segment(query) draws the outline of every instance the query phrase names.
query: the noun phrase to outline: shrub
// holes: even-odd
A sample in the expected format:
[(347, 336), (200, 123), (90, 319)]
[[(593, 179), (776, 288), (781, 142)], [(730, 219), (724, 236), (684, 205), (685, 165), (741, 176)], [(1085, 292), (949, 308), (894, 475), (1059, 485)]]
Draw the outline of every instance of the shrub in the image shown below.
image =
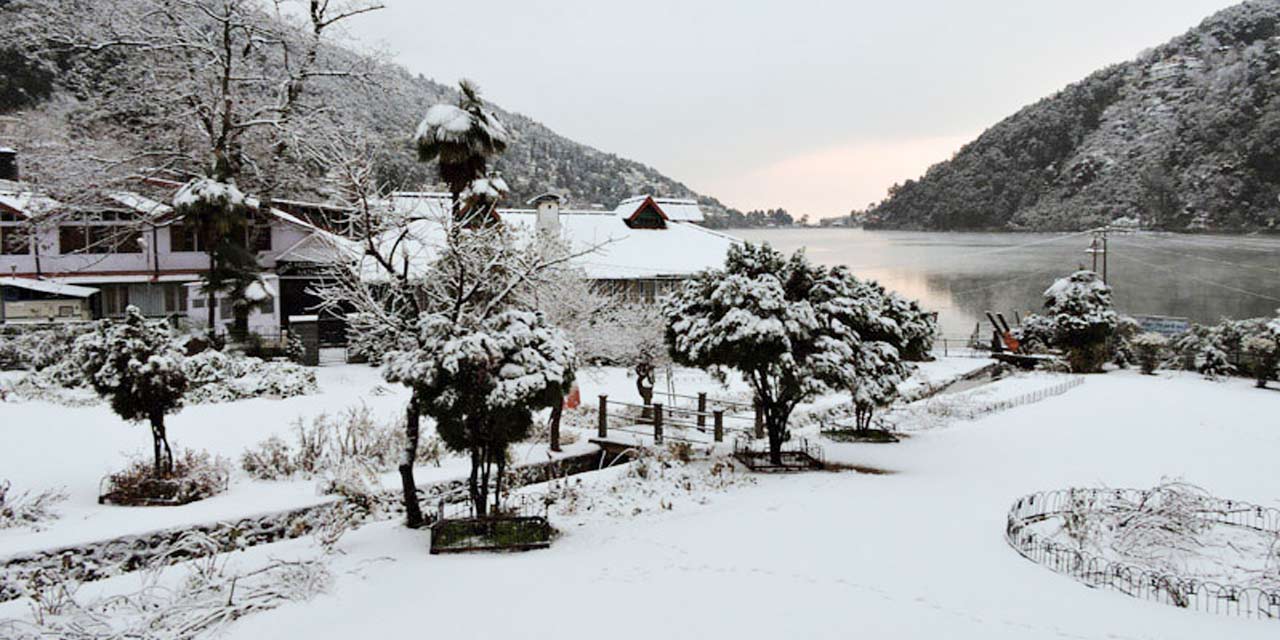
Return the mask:
[(207, 451), (182, 450), (175, 456), (172, 471), (163, 478), (157, 478), (146, 461), (140, 458), (134, 459), (126, 469), (108, 477), (109, 492), (103, 497), (113, 503), (127, 505), (167, 504), (178, 505), (186, 504), (219, 494), (226, 489), (229, 477), (229, 466), (225, 459), (211, 457)]
[(1139, 364), (1142, 373), (1152, 375), (1162, 362), (1164, 352), (1169, 347), (1169, 340), (1165, 336), (1155, 333), (1142, 333), (1131, 340), (1130, 345)]
[(1280, 339), (1264, 336), (1253, 336), (1244, 341), (1243, 346), (1244, 352), (1249, 356), (1258, 388), (1264, 388), (1267, 382), (1276, 377), (1277, 369), (1280, 364)]
[[(263, 480), (278, 480), (296, 477), (311, 478), (335, 472), (349, 461), (355, 461), (375, 471), (386, 471), (396, 467), (402, 453), (404, 429), (402, 423), (378, 424), (367, 405), (350, 408), (335, 418), (324, 414), (315, 417), (309, 425), (301, 419), (294, 422), (294, 438), (292, 444), (274, 435), (241, 455), (241, 466), (252, 478)], [(439, 463), (443, 447), (435, 435), (422, 439), (420, 458)]]
[(11, 484), (6, 480), (0, 480), (0, 529), (13, 528), (23, 526), (38, 528), (40, 523), (55, 519), (57, 515), (53, 510), (53, 506), (67, 499), (66, 493), (60, 490), (48, 490), (33, 494), (26, 492), (19, 494), (11, 493)]
[(291, 362), (267, 362), (258, 358), (229, 355), (219, 351), (207, 350), (187, 359), (183, 367), (191, 388), (186, 398), (193, 403), (214, 403), (261, 397), (273, 397), (284, 398), (312, 394), (319, 391), (314, 371)]

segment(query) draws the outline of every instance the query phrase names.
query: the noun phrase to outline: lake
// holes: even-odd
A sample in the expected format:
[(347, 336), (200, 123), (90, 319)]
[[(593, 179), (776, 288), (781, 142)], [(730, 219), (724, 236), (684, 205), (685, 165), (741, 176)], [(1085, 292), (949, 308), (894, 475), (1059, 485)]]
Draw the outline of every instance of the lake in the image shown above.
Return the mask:
[[(869, 231), (858, 229), (737, 229), (729, 233), (753, 242), (765, 241), (785, 253), (804, 248), (811, 259), (825, 265), (847, 265), (857, 276), (874, 279), (938, 312), (943, 332), (948, 337), (968, 337), (987, 311), (1002, 312), (1013, 323), (1013, 313), (1024, 315), (1041, 307), (1043, 292), (1055, 278), (1092, 264), (1089, 234), (1030, 234)], [(1274, 316), (1280, 305), (1280, 237), (1166, 234), (1145, 232), (1110, 235), (1108, 275), (1118, 310), (1131, 314), (1179, 316), (1203, 323), (1229, 318)]]

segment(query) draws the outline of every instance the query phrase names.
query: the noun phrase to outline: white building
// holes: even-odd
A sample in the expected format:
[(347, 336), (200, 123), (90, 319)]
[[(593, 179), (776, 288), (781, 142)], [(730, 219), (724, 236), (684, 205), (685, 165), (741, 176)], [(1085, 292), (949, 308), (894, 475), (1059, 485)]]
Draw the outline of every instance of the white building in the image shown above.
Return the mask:
[[(612, 210), (570, 210), (561, 208), (561, 199), (552, 193), (532, 199), (528, 209), (499, 209), (497, 213), (505, 223), (564, 238), (576, 252), (593, 248), (597, 249), (576, 259), (574, 264), (605, 289), (629, 301), (653, 302), (672, 290), (679, 283), (704, 270), (722, 267), (730, 247), (742, 241), (699, 225), (705, 218), (694, 200), (638, 196), (629, 198)], [(393, 196), (393, 206), (399, 211), (412, 217), (435, 218), (449, 215), (450, 195), (437, 193), (400, 193)], [(434, 257), (431, 239), (419, 237), (417, 245), (406, 249), (412, 260), (429, 260)]]
[[(148, 316), (186, 318), (196, 327), (207, 324), (206, 298), (198, 292), (201, 278), (210, 263), (193, 230), (174, 218), (170, 206), (130, 192), (107, 192), (89, 202), (68, 207), (34, 192), (20, 183), (0, 181), (0, 276), (94, 287), (98, 292), (90, 300), (92, 317), (120, 317), (128, 305), (135, 305)], [(340, 240), (309, 223), (280, 209), (261, 209), (245, 241), (256, 250), (267, 295), (250, 313), (250, 329), (264, 334), (278, 331), (289, 315), (313, 313), (314, 302), (305, 294), (307, 284), (314, 280), (313, 263), (323, 260), (317, 246), (332, 246)], [(217, 326), (224, 330), (232, 321), (231, 305), (218, 302), (215, 314)]]

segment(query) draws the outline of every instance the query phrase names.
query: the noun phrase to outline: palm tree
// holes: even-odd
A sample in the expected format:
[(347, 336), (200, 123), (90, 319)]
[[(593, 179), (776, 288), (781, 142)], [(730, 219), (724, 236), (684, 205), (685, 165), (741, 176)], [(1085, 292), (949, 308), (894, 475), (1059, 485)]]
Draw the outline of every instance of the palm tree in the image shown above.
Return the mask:
[(475, 182), (488, 176), (489, 158), (506, 150), (510, 133), (493, 112), (485, 108), (477, 87), (466, 79), (459, 83), (461, 95), (457, 105), (438, 104), (429, 108), (415, 134), (419, 158), (421, 162), (437, 161), (440, 179), (447, 184), (451, 194), (454, 215), (460, 219), (470, 207), (463, 207), (463, 196)]

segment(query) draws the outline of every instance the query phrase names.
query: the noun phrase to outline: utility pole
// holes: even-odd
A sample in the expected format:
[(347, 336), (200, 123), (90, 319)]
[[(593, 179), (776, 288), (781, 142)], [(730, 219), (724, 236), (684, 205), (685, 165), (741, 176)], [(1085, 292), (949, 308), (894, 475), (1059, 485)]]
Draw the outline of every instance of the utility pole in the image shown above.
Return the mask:
[(1093, 237), (1090, 246), (1085, 252), (1091, 254), (1092, 260), (1092, 269), (1095, 273), (1099, 271), (1099, 257), (1100, 255), (1102, 264), (1101, 273), (1104, 284), (1109, 284), (1108, 279), (1108, 239), (1109, 227), (1103, 227), (1092, 230)]

